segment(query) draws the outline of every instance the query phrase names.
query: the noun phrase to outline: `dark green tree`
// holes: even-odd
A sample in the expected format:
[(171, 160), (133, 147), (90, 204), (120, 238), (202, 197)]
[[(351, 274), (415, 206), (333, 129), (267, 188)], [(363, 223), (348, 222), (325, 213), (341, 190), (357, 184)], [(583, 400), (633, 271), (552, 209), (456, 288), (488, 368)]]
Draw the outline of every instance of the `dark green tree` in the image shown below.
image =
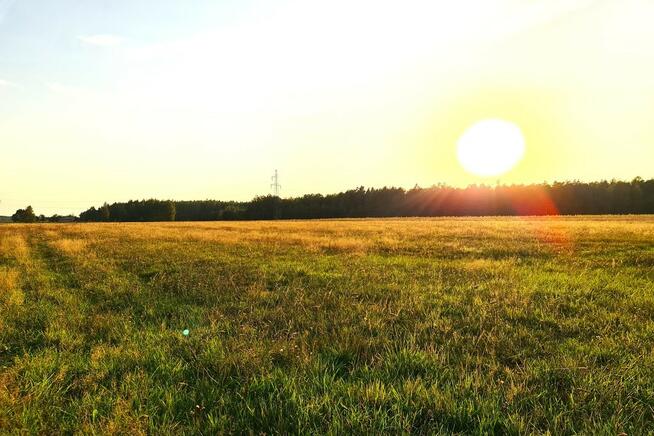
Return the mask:
[(111, 216), (110, 211), (109, 205), (105, 202), (102, 207), (99, 209), (100, 219), (102, 221), (108, 222), (109, 221)]
[(15, 212), (11, 219), (15, 222), (26, 223), (32, 223), (36, 222), (37, 218), (33, 210), (32, 206), (29, 206), (25, 209), (20, 209)]
[(169, 221), (175, 221), (176, 213), (176, 206), (174, 202), (172, 201), (168, 201), (166, 207), (166, 220)]

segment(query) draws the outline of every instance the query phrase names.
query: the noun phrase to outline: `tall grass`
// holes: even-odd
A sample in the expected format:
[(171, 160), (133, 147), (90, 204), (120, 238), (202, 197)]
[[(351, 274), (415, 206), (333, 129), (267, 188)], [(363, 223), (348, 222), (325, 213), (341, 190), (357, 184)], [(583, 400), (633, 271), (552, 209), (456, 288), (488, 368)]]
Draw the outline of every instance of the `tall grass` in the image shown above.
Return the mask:
[(572, 217), (564, 218), (512, 218), (346, 220), (299, 222), (95, 224), (0, 226), (0, 433), (127, 433), (131, 434), (226, 433), (367, 433), (565, 433), (642, 434), (652, 431), (654, 404), (654, 217)]

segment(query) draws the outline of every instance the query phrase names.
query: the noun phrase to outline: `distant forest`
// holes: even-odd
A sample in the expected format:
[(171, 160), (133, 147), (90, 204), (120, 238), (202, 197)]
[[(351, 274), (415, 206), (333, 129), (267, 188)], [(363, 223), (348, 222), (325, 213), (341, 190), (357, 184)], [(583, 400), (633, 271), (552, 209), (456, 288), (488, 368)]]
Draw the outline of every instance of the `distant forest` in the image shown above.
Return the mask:
[(93, 207), (80, 214), (80, 221), (175, 221), (253, 220), (423, 216), (481, 216), (607, 214), (654, 214), (654, 179), (648, 180), (637, 178), (630, 182), (618, 181), (606, 181), (589, 183), (571, 182), (544, 184), (487, 186), (483, 185), (473, 185), (466, 188), (456, 188), (444, 185), (406, 190), (401, 188), (359, 188), (331, 195), (310, 194), (294, 198), (282, 198), (274, 196), (259, 196), (248, 202), (219, 201), (215, 200), (183, 201), (146, 200), (107, 204), (97, 208)]

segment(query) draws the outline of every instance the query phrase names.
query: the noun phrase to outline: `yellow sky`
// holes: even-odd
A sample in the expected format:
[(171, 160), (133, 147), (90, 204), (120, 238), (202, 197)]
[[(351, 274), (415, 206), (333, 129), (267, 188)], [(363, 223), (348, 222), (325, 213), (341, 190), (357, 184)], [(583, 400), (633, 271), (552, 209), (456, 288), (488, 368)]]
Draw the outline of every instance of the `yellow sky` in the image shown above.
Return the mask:
[[(185, 199), (246, 199), (269, 192), (269, 175), (278, 167), (285, 197), (312, 192), (328, 193), (359, 186), (495, 183), (466, 173), (456, 160), (456, 141), (468, 126), (483, 118), (502, 118), (520, 125), (527, 141), (524, 160), (499, 180), (509, 183), (580, 179), (654, 177), (654, 110), (654, 2), (642, 0), (403, 1), (284, 1), (274, 5), (251, 3), (248, 9), (213, 22), (189, 14), (183, 27), (166, 32), (175, 19), (119, 25), (119, 17), (98, 29), (98, 34), (70, 25), (58, 27), (48, 46), (32, 48), (34, 54), (9, 56), (0, 72), (0, 146), (4, 152), (0, 168), (0, 213), (8, 213), (31, 202), (38, 213), (77, 212), (93, 204), (146, 197)], [(22, 15), (9, 10), (0, 26), (0, 38), (19, 26)], [(30, 35), (7, 39), (1, 50), (19, 49), (8, 44), (28, 44)], [(147, 25), (161, 27), (147, 35), (138, 33)], [(224, 17), (225, 10), (202, 13)]]

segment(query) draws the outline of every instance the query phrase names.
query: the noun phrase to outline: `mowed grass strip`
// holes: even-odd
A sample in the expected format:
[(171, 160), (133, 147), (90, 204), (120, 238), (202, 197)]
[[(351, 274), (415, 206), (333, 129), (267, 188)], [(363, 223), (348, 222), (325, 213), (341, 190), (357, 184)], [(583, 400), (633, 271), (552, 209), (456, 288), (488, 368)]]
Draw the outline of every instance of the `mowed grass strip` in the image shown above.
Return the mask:
[(654, 218), (571, 217), (565, 218), (509, 218), (349, 220), (280, 222), (16, 225), (0, 225), (0, 431), (12, 433), (122, 433), (137, 434), (222, 433), (282, 434), (367, 433), (553, 433), (645, 434), (652, 431), (654, 410)]

